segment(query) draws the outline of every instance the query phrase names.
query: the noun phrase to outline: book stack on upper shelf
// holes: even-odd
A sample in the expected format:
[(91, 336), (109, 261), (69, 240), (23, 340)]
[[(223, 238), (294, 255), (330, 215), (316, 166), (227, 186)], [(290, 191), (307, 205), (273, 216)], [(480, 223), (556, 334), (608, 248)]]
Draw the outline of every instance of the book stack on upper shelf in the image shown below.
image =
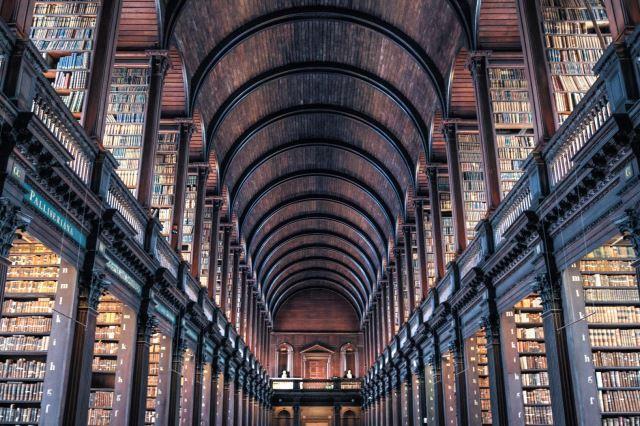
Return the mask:
[(517, 346), (520, 367), (523, 403), (525, 412), (524, 417), (525, 425), (553, 425), (553, 421), (547, 364), (544, 330), (543, 331), (541, 298), (536, 296), (529, 296), (516, 304), (514, 311), (516, 330)]
[(149, 367), (146, 400), (145, 424), (154, 425), (156, 424), (157, 420), (156, 402), (158, 397), (158, 388), (160, 372), (160, 358), (162, 354), (161, 349), (161, 340), (162, 336), (158, 333), (155, 333), (151, 336), (149, 350)]
[(427, 284), (430, 289), (434, 287), (435, 283), (435, 257), (433, 249), (433, 240), (431, 219), (430, 212), (430, 207), (426, 205), (423, 206), (424, 228), (425, 251), (427, 279)]
[(30, 236), (24, 235), (14, 243), (9, 254), (11, 265), (8, 270), (0, 321), (0, 422), (7, 424), (38, 424), (40, 417), (40, 404), (43, 397), (43, 384), (47, 373), (46, 365), (52, 327), (52, 314), (58, 286), (61, 260), (59, 256)]
[(220, 306), (221, 300), (222, 269), (223, 247), (224, 247), (223, 240), (224, 232), (220, 228), (218, 231), (218, 245), (216, 263), (216, 271), (215, 284), (216, 288), (215, 295), (215, 302), (217, 306)]
[(203, 214), (203, 218), (201, 252), (199, 279), (202, 287), (207, 287), (208, 283), (209, 267), (210, 247), (212, 226), (213, 208), (211, 205), (205, 207)]
[(34, 3), (33, 18), (30, 35), (32, 41), (45, 58), (50, 68), (44, 75), (52, 81), (53, 86), (75, 117), (81, 120), (85, 102), (85, 95), (88, 83), (88, 78), (91, 68), (94, 45), (95, 30), (100, 6), (100, 0), (85, 0), (81, 1), (67, 0), (39, 0)]
[(554, 95), (557, 123), (561, 124), (570, 114), (597, 78), (591, 71), (605, 49), (612, 41), (610, 34), (609, 23), (603, 0), (541, 0), (541, 7), (543, 34), (546, 50), (546, 56), (551, 78), (551, 84)]
[(524, 68), (512, 66), (491, 66), (488, 71), (490, 84), (490, 92), (495, 133), (495, 138), (499, 168), (499, 176), (502, 199), (506, 196), (522, 175), (523, 164), (536, 145), (534, 140), (531, 108), (529, 100), (528, 85), (525, 74)]
[(439, 170), (437, 180), (439, 195), (441, 215), (442, 241), (445, 259), (445, 264), (447, 264), (455, 258), (455, 234), (452, 213), (452, 205), (449, 178), (446, 172)]
[(185, 191), (185, 203), (183, 217), (183, 224), (181, 248), (182, 259), (188, 262), (192, 262), (193, 241), (193, 237), (195, 222), (195, 211), (197, 200), (197, 173), (188, 173)]
[(154, 180), (152, 196), (152, 208), (157, 210), (159, 220), (162, 226), (161, 233), (165, 238), (170, 239), (172, 224), (172, 215), (175, 198), (175, 188), (177, 148), (179, 137), (179, 131), (171, 129), (161, 129), (158, 135), (158, 142), (154, 170)]
[(146, 110), (148, 96), (149, 78), (149, 65), (129, 65), (121, 63), (116, 65), (112, 71), (110, 90), (103, 144), (112, 154), (118, 162), (117, 173), (125, 184), (135, 196), (137, 194)]
[(466, 237), (468, 241), (474, 240), (475, 232), (475, 228), (478, 222), (483, 219), (487, 208), (484, 181), (484, 177), (480, 138), (478, 132), (458, 131), (456, 137), (458, 145), (458, 157), (460, 165), (464, 210)]
[(640, 298), (636, 273), (633, 263), (636, 259), (636, 255), (632, 247), (624, 240), (619, 239), (609, 244), (601, 247), (588, 254), (579, 263), (580, 272), (584, 291), (585, 313), (587, 320), (596, 378), (596, 382), (603, 425), (608, 426), (634, 424), (640, 424)]
[(470, 399), (468, 403), (470, 418), (474, 420), (473, 424), (477, 424), (488, 425), (492, 424), (489, 377), (485, 330), (481, 329), (467, 340), (466, 350), (467, 368), (468, 373), (467, 380), (468, 391)]
[[(420, 266), (418, 253), (417, 238), (417, 234), (412, 228), (411, 235), (411, 259), (413, 271), (413, 289), (415, 294), (414, 299), (417, 307), (422, 299), (422, 292), (420, 278)], [(416, 307), (412, 307), (412, 310)]]

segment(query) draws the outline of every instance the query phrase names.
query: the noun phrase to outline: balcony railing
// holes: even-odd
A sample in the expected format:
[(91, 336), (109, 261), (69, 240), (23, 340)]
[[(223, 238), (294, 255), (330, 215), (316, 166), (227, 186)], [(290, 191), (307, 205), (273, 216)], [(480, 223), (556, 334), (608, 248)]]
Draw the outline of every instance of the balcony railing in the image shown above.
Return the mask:
[(330, 392), (337, 391), (359, 391), (362, 386), (362, 381), (359, 379), (343, 379), (339, 378), (331, 379), (312, 379), (280, 378), (271, 380), (273, 391), (326, 391)]

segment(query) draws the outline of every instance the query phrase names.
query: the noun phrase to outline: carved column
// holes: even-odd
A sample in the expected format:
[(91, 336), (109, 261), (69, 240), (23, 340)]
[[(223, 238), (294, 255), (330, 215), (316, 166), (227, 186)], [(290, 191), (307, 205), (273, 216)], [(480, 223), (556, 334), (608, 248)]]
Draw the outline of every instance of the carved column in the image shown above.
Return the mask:
[(481, 144), (481, 150), (483, 163), (484, 183), (488, 212), (494, 211), (500, 203), (501, 193), (500, 195), (499, 172), (496, 148), (494, 140), (494, 133), (491, 100), (489, 88), (490, 86), (488, 73), (487, 54), (478, 52), (471, 54), (468, 64), (473, 78), (476, 97), (476, 107)]
[(82, 425), (87, 424), (87, 419), (91, 384), (93, 353), (95, 339), (96, 319), (98, 314), (97, 309), (100, 297), (106, 292), (109, 283), (105, 279), (104, 274), (94, 269), (80, 285), (78, 301), (73, 333), (72, 354), (69, 363), (70, 367), (69, 380), (67, 392), (69, 396), (66, 401), (63, 424), (68, 425)]
[(395, 255), (396, 279), (397, 287), (396, 291), (398, 304), (397, 304), (399, 320), (399, 326), (401, 327), (407, 319), (405, 315), (404, 282), (402, 254), (402, 249), (397, 247), (394, 250)]
[[(625, 210), (625, 216), (617, 221), (618, 228), (625, 239), (631, 243), (635, 251), (636, 257), (640, 258), (640, 208), (629, 208)], [(636, 268), (640, 266), (640, 262), (636, 260)]]
[[(455, 250), (458, 255), (465, 250), (467, 245), (463, 195), (462, 186), (462, 180), (458, 154), (457, 131), (457, 125), (452, 121), (443, 124), (443, 131), (446, 142), (446, 148), (448, 175), (452, 208), (452, 217), (454, 228), (455, 246)], [(433, 175), (435, 182), (430, 187), (430, 193), (434, 187), (437, 191), (437, 168), (434, 168)], [(433, 207), (434, 197), (431, 197), (432, 215), (432, 221), (434, 216)], [(428, 174), (430, 184), (432, 174)], [(439, 203), (438, 205), (438, 216), (440, 216)], [(437, 274), (441, 272), (436, 268)], [(443, 275), (438, 275), (438, 280)], [(434, 234), (434, 245), (436, 240)], [(443, 269), (444, 267), (444, 257), (443, 259)], [(439, 196), (434, 198), (439, 199)]]
[(158, 323), (156, 317), (150, 312), (151, 308), (148, 295), (143, 302), (138, 314), (137, 323), (137, 330), (133, 373), (131, 383), (131, 403), (129, 415), (129, 424), (144, 424), (145, 416), (149, 366), (149, 355), (150, 339)]
[(238, 293), (239, 287), (240, 265), (240, 256), (242, 251), (240, 247), (237, 246), (232, 248), (233, 261), (232, 266), (231, 298), (231, 304), (230, 302), (231, 310), (230, 321), (233, 327), (237, 330), (238, 316)]
[(394, 408), (393, 410), (394, 414), (392, 424), (403, 425), (403, 418), (402, 414), (403, 412), (402, 403), (403, 405), (402, 396), (402, 382), (398, 372), (396, 373), (397, 377), (397, 381), (396, 386), (393, 386), (390, 392), (390, 396), (392, 396)]
[(191, 273), (193, 277), (197, 279), (200, 278), (201, 254), (203, 242), (203, 228), (205, 204), (206, 187), (206, 183), (209, 171), (208, 167), (201, 166), (198, 170), (197, 193), (195, 212), (193, 235), (191, 269)]
[(170, 65), (167, 51), (150, 51), (150, 77), (147, 103), (143, 135), (142, 151), (140, 163), (140, 175), (138, 191), (138, 199), (144, 208), (150, 208), (152, 197), (159, 126), (160, 121), (162, 96), (164, 80)]
[(421, 290), (421, 300), (425, 300), (427, 298), (429, 290), (428, 285), (426, 252), (425, 229), (424, 220), (424, 203), (421, 199), (414, 202), (415, 207), (416, 233), (416, 238), (419, 264), (419, 283)]
[(189, 154), (189, 146), (192, 134), (195, 128), (192, 122), (187, 121), (180, 123), (180, 132), (176, 162), (176, 177), (175, 184), (174, 207), (172, 219), (172, 227), (170, 241), (171, 246), (176, 253), (180, 253), (183, 233), (183, 224), (185, 205), (185, 194), (188, 170)]
[(565, 324), (561, 296), (561, 282), (557, 277), (550, 280), (547, 274), (542, 274), (536, 277), (537, 283), (536, 290), (542, 299), (543, 311), (542, 315), (549, 380), (554, 423), (562, 425), (577, 425), (577, 414), (575, 410), (568, 342), (564, 328)]
[(449, 346), (449, 350), (452, 356), (455, 374), (456, 411), (457, 419), (460, 424), (465, 424), (468, 420), (466, 400), (467, 396), (466, 375), (464, 356), (464, 345), (459, 320), (454, 312), (451, 324), (454, 328), (456, 337), (451, 342)]
[(253, 346), (254, 320), (255, 302), (253, 286), (253, 280), (247, 280), (247, 298), (248, 296), (247, 305), (248, 312), (247, 325), (247, 333), (246, 342), (252, 352), (254, 351)]
[(182, 332), (180, 324), (183, 318), (180, 315), (175, 323), (179, 325), (175, 331), (172, 347), (171, 362), (171, 372), (168, 414), (169, 425), (179, 425), (180, 415), (181, 378), (184, 353), (186, 349), (185, 343), (181, 335)]
[[(445, 271), (445, 262), (444, 249), (442, 237), (441, 212), (440, 206), (439, 193), (437, 181), (437, 167), (432, 166), (427, 168), (427, 173), (429, 184), (429, 193), (430, 201), (433, 247), (436, 276), (434, 282), (438, 282), (444, 275)], [(452, 204), (453, 202), (453, 188), (451, 188)], [(454, 209), (454, 227), (457, 228), (455, 224), (455, 211)], [(461, 239), (465, 239), (464, 231)], [(455, 209), (456, 205), (454, 204), (451, 206)], [(462, 222), (462, 228), (464, 228), (464, 222)]]
[(223, 227), (223, 246), (221, 274), (221, 280), (220, 309), (225, 316), (229, 319), (230, 317), (228, 313), (229, 304), (228, 304), (229, 268), (230, 245), (231, 233), (231, 225), (225, 224)]
[(403, 230), (405, 259), (405, 266), (407, 281), (406, 285), (408, 296), (408, 305), (409, 317), (415, 308), (415, 288), (413, 264), (413, 256), (411, 236), (412, 228), (410, 225), (404, 225)]
[(214, 350), (214, 354), (211, 367), (211, 374), (209, 386), (210, 386), (209, 412), (208, 425), (215, 426), (219, 408), (218, 394), (219, 378), (220, 369), (217, 360), (217, 354)]
[(231, 374), (228, 364), (225, 370), (223, 387), (223, 402), (222, 406), (223, 414), (223, 426), (233, 426), (233, 395), (234, 389), (233, 383), (234, 379)]
[(495, 289), (491, 283), (487, 281), (485, 285), (487, 289), (486, 293), (487, 307), (488, 314), (481, 321), (481, 327), (484, 327), (487, 344), (486, 343), (489, 378), (492, 421), (494, 425), (503, 426), (508, 426), (507, 405), (506, 398), (504, 377), (505, 373), (502, 358), (502, 354), (500, 336), (500, 318), (496, 303)]

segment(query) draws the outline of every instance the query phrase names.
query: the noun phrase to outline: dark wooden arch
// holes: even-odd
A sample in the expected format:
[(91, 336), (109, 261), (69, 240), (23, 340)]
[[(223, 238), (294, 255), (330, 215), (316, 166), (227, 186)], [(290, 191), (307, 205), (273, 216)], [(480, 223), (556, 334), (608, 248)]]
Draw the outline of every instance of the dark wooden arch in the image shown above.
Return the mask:
[(269, 28), (297, 21), (322, 20), (331, 20), (345, 22), (364, 27), (378, 33), (391, 40), (408, 54), (421, 68), (432, 84), (442, 108), (446, 110), (446, 87), (444, 78), (433, 61), (420, 45), (399, 29), (377, 17), (356, 10), (329, 6), (304, 6), (276, 11), (259, 17), (250, 22), (243, 25), (228, 35), (205, 56), (191, 79), (192, 97), (190, 104), (192, 109), (194, 105), (206, 76), (224, 56), (246, 40), (259, 33)]
[[(250, 80), (229, 96), (213, 116), (207, 128), (208, 139), (207, 144), (209, 151), (219, 128), (226, 118), (237, 105), (248, 97), (255, 91), (264, 85), (275, 80), (298, 74), (326, 73), (330, 74), (343, 75), (362, 81), (378, 90), (393, 101), (409, 117), (421, 138), (423, 145), (423, 149), (428, 149), (428, 127), (418, 110), (404, 94), (387, 81), (374, 74), (348, 64), (325, 62), (307, 62), (305, 63), (292, 63), (285, 66), (272, 69)], [(223, 175), (226, 171), (227, 164), (223, 164)]]
[(365, 150), (349, 145), (342, 141), (325, 139), (318, 139), (310, 140), (298, 140), (275, 147), (265, 153), (244, 170), (237, 182), (234, 182), (233, 188), (230, 192), (230, 205), (235, 205), (236, 196), (257, 169), (273, 159), (279, 155), (295, 149), (311, 147), (329, 147), (334, 150), (344, 151), (344, 152), (355, 155), (366, 161), (374, 171), (381, 175), (389, 184), (393, 189), (398, 200), (403, 200), (404, 197), (402, 188), (392, 173), (388, 170), (386, 166)]

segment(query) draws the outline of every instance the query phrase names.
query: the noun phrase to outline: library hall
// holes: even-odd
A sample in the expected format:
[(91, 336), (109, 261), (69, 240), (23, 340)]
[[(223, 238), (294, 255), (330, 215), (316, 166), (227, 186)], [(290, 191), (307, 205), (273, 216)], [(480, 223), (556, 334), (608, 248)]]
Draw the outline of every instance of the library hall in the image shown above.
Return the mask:
[(0, 0), (0, 426), (640, 426), (640, 0)]

